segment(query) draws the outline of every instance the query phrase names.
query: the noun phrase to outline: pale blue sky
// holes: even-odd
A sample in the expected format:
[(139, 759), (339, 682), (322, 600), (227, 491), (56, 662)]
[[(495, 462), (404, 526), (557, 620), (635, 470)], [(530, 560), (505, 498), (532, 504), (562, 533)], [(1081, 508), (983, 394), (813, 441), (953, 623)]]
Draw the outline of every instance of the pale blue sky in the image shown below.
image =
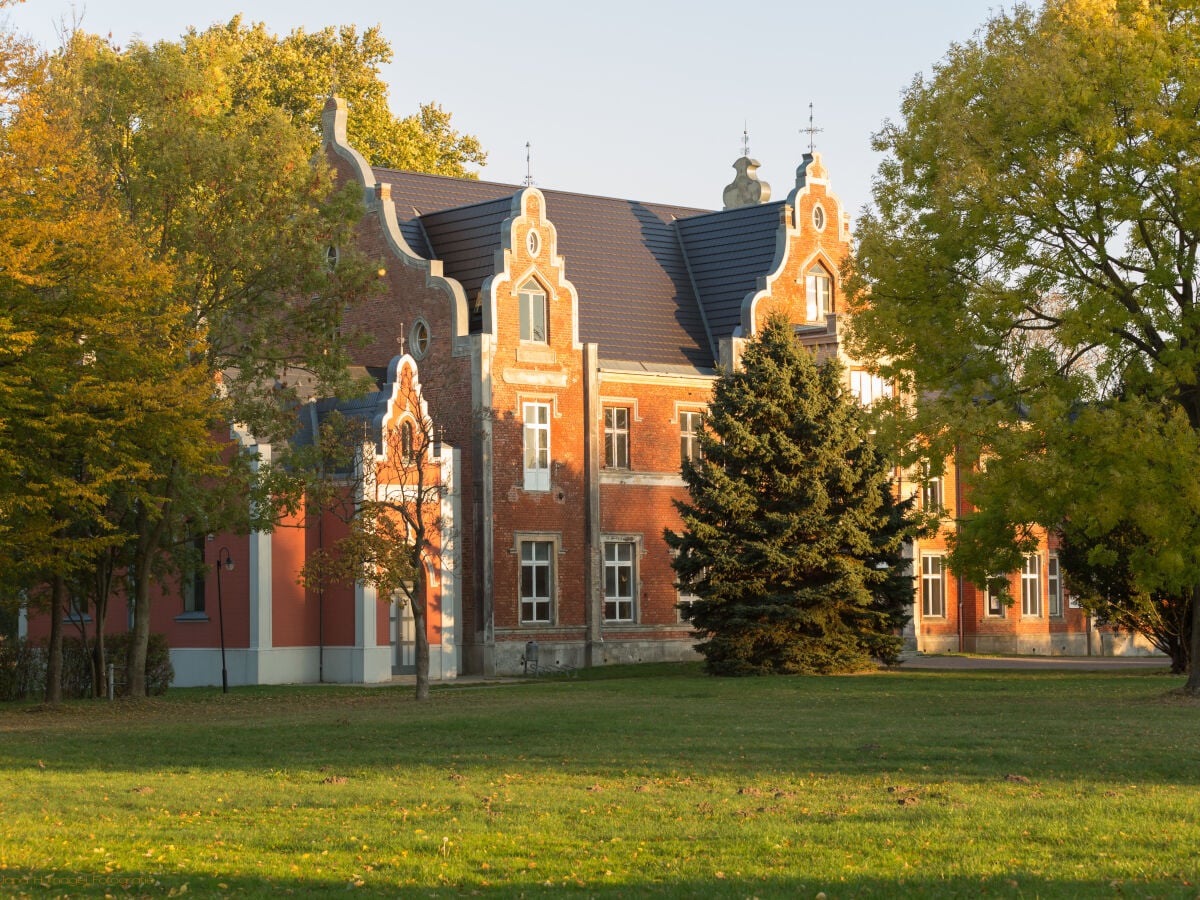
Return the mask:
[(190, 24), (202, 28), (240, 13), (278, 33), (340, 24), (381, 25), (396, 54), (384, 72), (394, 110), (404, 114), (433, 99), (453, 113), (456, 128), (478, 135), (490, 156), (481, 178), (516, 184), (525, 176), (525, 142), (532, 142), (533, 178), (539, 187), (718, 209), (748, 123), (751, 151), (777, 199), (787, 194), (807, 143), (808, 103), (814, 103), (817, 147), (829, 169), (833, 186), (853, 215), (866, 201), (878, 159), (869, 147), (870, 134), (897, 112), (901, 90), (919, 72), (928, 72), (953, 42), (966, 39), (995, 11), (1013, 6), (1010, 0), (771, 0), (757, 5), (706, 0), (605, 0), (601, 2), (461, 0), (448, 5), (433, 1), (204, 0), (190, 5), (172, 0), (29, 0), (8, 12), (12, 26), (45, 46), (56, 46), (62, 22), (81, 15), (83, 28), (123, 43), (136, 36), (148, 41), (177, 38)]

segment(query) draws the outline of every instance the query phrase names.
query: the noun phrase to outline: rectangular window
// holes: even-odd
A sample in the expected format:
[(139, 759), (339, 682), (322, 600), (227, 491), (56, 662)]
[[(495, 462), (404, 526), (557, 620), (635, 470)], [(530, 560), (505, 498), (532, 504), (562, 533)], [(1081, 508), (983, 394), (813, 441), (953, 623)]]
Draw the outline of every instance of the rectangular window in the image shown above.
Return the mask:
[(1059, 568), (1059, 559), (1055, 554), (1048, 557), (1047, 576), (1048, 615), (1052, 617), (1062, 617), (1064, 613), (1063, 606), (1063, 600), (1062, 585)]
[(943, 555), (924, 555), (922, 559), (922, 613), (924, 617), (945, 618), (945, 580), (944, 576)]
[(611, 541), (605, 543), (604, 570), (605, 620), (612, 622), (632, 622), (634, 618), (635, 554), (635, 543), (631, 541)]
[(1036, 554), (1031, 554), (1024, 557), (1021, 573), (1022, 615), (1034, 617), (1041, 616), (1040, 556)]
[(679, 413), (681, 462), (685, 461), (698, 462), (701, 457), (698, 435), (702, 427), (702, 413), (698, 411), (683, 411)]
[(533, 284), (526, 284), (519, 292), (520, 337), (521, 341), (548, 343), (546, 294)]
[(985, 583), (984, 590), (984, 605), (987, 616), (1000, 617), (1005, 616), (1005, 605), (998, 591), (994, 591)]
[(1046, 602), (1049, 606), (1051, 616), (1062, 617), (1062, 579), (1058, 573), (1058, 557), (1052, 555), (1046, 562)]
[(620, 407), (604, 407), (605, 431), (605, 446), (604, 465), (608, 468), (629, 468), (629, 409)]
[(930, 477), (925, 482), (922, 488), (922, 508), (928, 512), (937, 512), (941, 510), (943, 505), (942, 482), (940, 477)]
[(823, 322), (827, 313), (831, 311), (831, 279), (821, 266), (816, 266), (806, 275), (806, 317), (808, 321), (816, 321)]
[(548, 403), (538, 402), (528, 402), (523, 404), (524, 436), (524, 489), (530, 491), (548, 491), (550, 487), (550, 407)]
[(206, 593), (206, 578), (207, 566), (204, 561), (205, 539), (201, 537), (193, 540), (193, 546), (198, 558), (195, 564), (200, 567), (185, 571), (182, 577), (183, 613), (205, 613)]
[(550, 623), (552, 619), (553, 598), (552, 594), (553, 576), (552, 568), (553, 541), (520, 541), (520, 606), (522, 623)]
[(851, 370), (850, 375), (850, 386), (851, 392), (862, 405), (868, 406), (880, 399), (892, 397), (892, 385), (881, 377), (862, 370)]

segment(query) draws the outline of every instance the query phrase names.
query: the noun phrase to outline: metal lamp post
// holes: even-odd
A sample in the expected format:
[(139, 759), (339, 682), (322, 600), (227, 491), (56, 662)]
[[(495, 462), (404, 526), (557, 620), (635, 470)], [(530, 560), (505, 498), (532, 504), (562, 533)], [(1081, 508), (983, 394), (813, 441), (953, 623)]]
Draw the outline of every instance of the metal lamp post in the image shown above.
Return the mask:
[(221, 579), (221, 570), (234, 571), (234, 561), (228, 548), (223, 546), (219, 549), (215, 565), (217, 577), (218, 605), (218, 613), (221, 653), (222, 685), (223, 693), (228, 693), (228, 685), (223, 618), (223, 609)]

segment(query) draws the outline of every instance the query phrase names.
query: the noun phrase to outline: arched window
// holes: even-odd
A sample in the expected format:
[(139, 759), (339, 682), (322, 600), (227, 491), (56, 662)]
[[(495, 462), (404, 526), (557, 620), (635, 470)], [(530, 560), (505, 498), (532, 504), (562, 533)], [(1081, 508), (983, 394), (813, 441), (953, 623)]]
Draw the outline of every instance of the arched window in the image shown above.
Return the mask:
[(414, 432), (412, 423), (409, 420), (402, 423), (400, 431), (401, 457), (403, 461), (407, 463), (413, 461), (413, 452)]
[(819, 264), (815, 264), (806, 275), (806, 320), (823, 322), (827, 314), (833, 311), (832, 300), (832, 280), (826, 269)]
[(520, 340), (542, 343), (548, 343), (547, 302), (546, 294), (537, 283), (531, 280), (521, 287), (519, 292)]

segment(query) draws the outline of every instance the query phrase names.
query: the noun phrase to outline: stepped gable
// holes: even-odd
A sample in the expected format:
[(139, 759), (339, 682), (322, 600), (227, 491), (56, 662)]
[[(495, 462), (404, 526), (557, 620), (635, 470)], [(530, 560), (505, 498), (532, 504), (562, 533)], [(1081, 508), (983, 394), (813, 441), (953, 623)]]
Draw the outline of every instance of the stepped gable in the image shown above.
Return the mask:
[(692, 277), (715, 348), (719, 341), (732, 335), (740, 323), (743, 300), (748, 294), (759, 289), (759, 279), (769, 274), (777, 266), (777, 245), (785, 202), (777, 201), (731, 209), (681, 220), (677, 225), (690, 267)]
[[(712, 371), (716, 355), (697, 302), (675, 226), (677, 220), (705, 212), (695, 209), (543, 189), (547, 216), (557, 229), (558, 251), (564, 258), (566, 277), (575, 285), (580, 299), (579, 332), (581, 341), (598, 343), (602, 360), (637, 364), (652, 371)], [(500, 249), (500, 225), (511, 213), (511, 199), (523, 187), (383, 169), (374, 169), (377, 180), (389, 183), (402, 233), (416, 251), (443, 262), (445, 273), (459, 280), (473, 302), (484, 279), (494, 270), (494, 253)]]

